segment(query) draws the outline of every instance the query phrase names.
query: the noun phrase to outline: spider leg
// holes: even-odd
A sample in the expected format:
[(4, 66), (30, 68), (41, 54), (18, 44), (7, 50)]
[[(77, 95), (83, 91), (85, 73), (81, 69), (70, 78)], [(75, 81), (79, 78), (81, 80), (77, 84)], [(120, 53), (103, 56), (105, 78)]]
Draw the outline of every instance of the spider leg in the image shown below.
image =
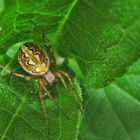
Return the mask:
[(45, 47), (46, 46), (48, 50), (48, 54), (51, 60), (51, 66), (57, 65), (56, 64), (56, 59), (55, 59), (52, 47), (47, 38), (45, 34), (43, 34), (43, 38), (45, 39), (43, 39), (45, 43)]
[(24, 79), (28, 81), (34, 81), (34, 77), (30, 76), (26, 76), (15, 72), (10, 73), (14, 76), (16, 76)]
[[(43, 39), (43, 40), (45, 43), (46, 49), (47, 47), (47, 52), (48, 52), (52, 62), (51, 61), (51, 65), (55, 65), (56, 63), (56, 62), (53, 52), (52, 47), (48, 39), (45, 34), (42, 30), (41, 27), (40, 29), (38, 24), (37, 26), (37, 22), (36, 24), (33, 20), (30, 20), (28, 21), (34, 25), (34, 29), (35, 30), (40, 34)], [(36, 27), (37, 27), (39, 28), (35, 28)]]
[[(61, 71), (60, 72), (58, 71), (55, 72), (56, 75), (61, 81), (65, 89), (69, 96), (70, 94), (70, 96), (73, 94), (71, 94), (67, 85), (62, 75), (62, 73), (60, 73)], [(73, 100), (78, 107), (81, 112), (82, 112), (81, 105), (82, 103), (80, 101), (80, 104), (75, 101), (75, 99)], [(78, 93), (77, 91), (77, 95), (78, 97)], [(72, 81), (71, 80), (71, 82), (72, 82)], [(73, 97), (74, 96), (72, 96), (72, 97)]]
[(69, 119), (65, 113), (63, 111), (56, 101), (54, 99), (54, 97), (53, 97), (45, 86), (44, 84), (44, 80), (43, 82), (44, 78), (43, 80), (41, 79), (40, 78), (39, 82), (41, 86), (44, 90), (46, 93), (46, 94), (57, 107), (58, 110), (62, 113), (65, 118), (69, 120)]
[(6, 68), (5, 70), (4, 66), (0, 65), (0, 68), (2, 68), (9, 73), (10, 73), (14, 76), (22, 78), (29, 81), (34, 81), (34, 77), (30, 76), (26, 76), (22, 74), (14, 72), (13, 72), (10, 70)]
[(49, 56), (51, 60), (51, 66), (54, 66), (56, 64), (56, 60), (54, 56), (53, 50), (51, 44), (50, 44), (48, 39), (44, 33), (42, 31), (42, 37), (45, 43), (45, 45), (48, 51)]
[(72, 80), (68, 73), (65, 72), (61, 70), (58, 70), (57, 72), (66, 77), (68, 80), (73, 90), (76, 94), (81, 104), (82, 104), (82, 102), (78, 95), (78, 92), (73, 82), (72, 81)]
[(56, 60), (54, 56), (53, 50), (52, 49), (50, 44), (49, 50), (50, 58), (52, 59), (51, 66), (57, 65), (56, 64)]
[(60, 73), (55, 72), (56, 76), (60, 79), (63, 85), (69, 96), (71, 96), (71, 94), (66, 83), (64, 79)]
[(43, 111), (45, 115), (46, 123), (48, 127), (48, 134), (50, 134), (49, 128), (48, 117), (45, 105), (42, 94), (43, 92), (43, 88), (39, 83), (39, 96), (42, 106)]
[(39, 87), (39, 96), (42, 106), (42, 108), (44, 112), (47, 124), (48, 124), (48, 117), (45, 105), (42, 94), (43, 90), (43, 88), (40, 84)]

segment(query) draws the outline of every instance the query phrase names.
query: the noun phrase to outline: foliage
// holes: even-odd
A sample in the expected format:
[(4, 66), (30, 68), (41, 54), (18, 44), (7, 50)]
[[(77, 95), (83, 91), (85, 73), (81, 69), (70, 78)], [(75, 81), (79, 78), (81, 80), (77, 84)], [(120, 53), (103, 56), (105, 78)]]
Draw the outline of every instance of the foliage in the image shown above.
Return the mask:
[[(96, 139), (100, 140), (105, 139), (132, 139), (139, 139), (139, 135), (135, 133), (131, 136), (129, 131), (135, 128), (133, 117), (129, 117), (129, 112), (125, 116), (127, 120), (132, 123), (129, 127), (123, 128), (127, 123), (122, 116), (116, 116), (112, 113), (116, 112), (120, 115), (122, 111), (127, 113), (129, 108), (133, 107), (133, 103), (125, 106), (129, 102), (121, 91), (125, 86), (128, 88), (128, 92), (133, 91), (137, 100), (138, 98), (138, 92), (133, 89), (130, 85), (127, 85), (128, 81), (120, 80), (112, 84), (112, 82), (118, 79), (125, 74), (130, 66), (139, 59), (140, 53), (139, 41), (140, 23), (139, 14), (140, 4), (140, 0), (104, 0), (100, 1), (94, 0), (44, 0), (40, 1), (34, 0), (17, 0), (13, 1), (9, 0), (0, 0), (0, 63), (14, 71), (24, 72), (19, 67), (16, 56), (18, 49), (22, 43), (29, 41), (34, 41), (42, 47), (44, 47), (42, 39), (36, 31), (37, 28), (41, 29), (46, 34), (52, 45), (54, 51), (65, 58), (65, 64), (76, 74), (76, 78), (80, 79), (80, 84), (84, 93), (89, 93), (85, 96), (93, 100), (92, 106), (87, 109), (87, 113), (94, 112), (96, 117), (89, 115), (85, 116), (85, 121), (81, 127), (80, 138)], [(1, 113), (0, 124), (0, 131), (1, 139), (45, 139), (49, 137), (46, 136), (45, 121), (38, 99), (38, 94), (29, 94), (30, 91), (37, 93), (37, 85), (17, 78), (6, 75), (4, 70), (1, 70), (3, 76), (0, 77), (0, 108)], [(65, 119), (60, 112), (56, 112), (56, 109), (48, 99), (45, 99), (49, 113), (52, 119), (50, 119), (52, 130), (54, 132), (53, 139), (62, 139), (72, 140), (77, 138), (80, 118), (80, 112), (71, 101), (72, 99), (67, 96), (63, 88), (58, 83), (58, 87), (50, 89), (54, 96), (57, 96), (56, 91), (60, 93), (60, 96), (55, 98), (60, 104), (71, 118), (70, 121), (66, 120)], [(135, 80), (138, 80), (138, 76), (134, 76), (131, 84), (133, 85)], [(66, 65), (58, 67), (69, 71)], [(110, 125), (115, 122), (114, 127), (106, 126), (110, 120)], [(117, 117), (111, 121), (108, 117)], [(85, 124), (86, 120), (94, 122), (90, 123)], [(32, 21), (37, 25), (36, 27), (30, 22)], [(97, 107), (101, 107), (97, 113), (96, 111)], [(83, 136), (83, 133), (88, 131), (90, 132)], [(95, 88), (102, 88), (102, 89), (96, 91)], [(117, 136), (118, 131), (115, 130), (120, 129), (119, 133)], [(128, 96), (132, 99), (132, 94)], [(91, 126), (93, 123), (96, 128)], [(110, 129), (112, 132), (109, 136)], [(123, 99), (121, 103), (120, 97)], [(101, 104), (102, 98), (104, 102)], [(122, 109), (120, 105), (124, 105)], [(106, 111), (110, 109), (110, 113)], [(119, 118), (117, 122), (114, 120)], [(102, 130), (106, 127), (106, 131)], [(131, 112), (130, 115), (131, 115), (135, 112)], [(78, 89), (78, 85), (75, 81), (77, 87)], [(133, 69), (136, 69), (135, 65)], [(109, 86), (105, 88), (108, 84)]]
[(80, 140), (113, 140), (139, 140), (140, 138), (140, 93), (139, 95), (140, 87), (140, 58), (139, 61), (138, 61), (130, 67), (128, 72), (121, 78), (107, 87), (103, 88), (97, 90), (91, 89), (87, 98), (85, 115), (80, 130)]

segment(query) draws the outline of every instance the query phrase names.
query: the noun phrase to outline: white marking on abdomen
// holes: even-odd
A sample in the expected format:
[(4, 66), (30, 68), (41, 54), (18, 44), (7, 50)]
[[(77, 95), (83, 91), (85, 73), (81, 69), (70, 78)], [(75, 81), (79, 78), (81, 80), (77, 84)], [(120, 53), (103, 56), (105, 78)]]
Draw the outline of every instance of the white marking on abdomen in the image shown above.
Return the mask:
[(33, 65), (35, 65), (35, 63), (31, 58), (28, 62), (28, 64)]
[(34, 57), (39, 61), (37, 62), (40, 62), (40, 58), (38, 54), (37, 53)]
[(40, 72), (40, 70), (38, 66), (35, 70), (36, 72)]

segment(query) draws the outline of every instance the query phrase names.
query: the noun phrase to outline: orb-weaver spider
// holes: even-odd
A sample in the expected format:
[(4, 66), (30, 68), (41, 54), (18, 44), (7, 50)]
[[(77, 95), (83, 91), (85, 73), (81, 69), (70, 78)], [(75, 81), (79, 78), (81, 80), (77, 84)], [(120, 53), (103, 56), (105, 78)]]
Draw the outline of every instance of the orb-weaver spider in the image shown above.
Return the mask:
[[(56, 79), (59, 79), (63, 85), (66, 91), (69, 95), (71, 94), (65, 80), (66, 77), (69, 82), (69, 83), (76, 94), (77, 96), (78, 94), (78, 93), (74, 84), (68, 73), (65, 72), (61, 70), (55, 70), (51, 69), (51, 66), (55, 64), (55, 58), (50, 44), (47, 38), (44, 33), (40, 32), (43, 34), (41, 34), (43, 38), (45, 45), (46, 48), (47, 46), (48, 54), (41, 48), (37, 45), (34, 43), (29, 42), (22, 45), (19, 50), (18, 55), (18, 60), (20, 65), (27, 73), (31, 75), (32, 76), (26, 76), (22, 74), (14, 72), (8, 69), (4, 69), (6, 70), (14, 76), (16, 76), (24, 79), (30, 81), (35, 81), (35, 79), (38, 79), (39, 85), (39, 96), (42, 106), (45, 116), (48, 125), (48, 116), (46, 111), (46, 107), (42, 95), (43, 91), (45, 91), (47, 96), (52, 100), (57, 107), (62, 113), (66, 118), (68, 118), (67, 117), (55, 100), (47, 88), (47, 86), (51, 85), (55, 85), (53, 84), (56, 83)], [(77, 104), (81, 111), (81, 105)], [(4, 66), (0, 65), (0, 68), (4, 68)]]

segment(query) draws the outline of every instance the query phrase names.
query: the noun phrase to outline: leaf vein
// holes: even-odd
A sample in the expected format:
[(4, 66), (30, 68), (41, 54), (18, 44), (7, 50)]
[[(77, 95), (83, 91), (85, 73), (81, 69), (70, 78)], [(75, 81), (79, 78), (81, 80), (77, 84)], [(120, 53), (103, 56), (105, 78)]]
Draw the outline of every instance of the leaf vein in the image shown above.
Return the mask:
[(77, 4), (78, 0), (73, 0), (73, 1), (70, 7), (69, 8), (67, 13), (64, 17), (60, 24), (57, 28), (57, 29), (53, 38), (53, 43), (56, 44), (58, 39), (59, 35), (63, 29), (65, 25), (65, 24), (67, 21), (72, 11), (76, 4)]
[(124, 95), (129, 99), (135, 103), (139, 106), (140, 106), (140, 101), (135, 98), (132, 96), (126, 91), (116, 84), (112, 84), (113, 87), (117, 89)]
[(5, 140), (3, 139), (5, 138), (8, 131), (14, 121), (17, 116), (19, 112), (22, 107), (22, 106), (25, 101), (25, 97), (26, 95), (22, 97), (20, 105), (18, 106), (10, 121), (2, 135), (1, 140)]
[(105, 89), (104, 92), (106, 96), (107, 100), (108, 100), (113, 112), (114, 112), (115, 115), (118, 120), (123, 128), (124, 128), (124, 130), (126, 133), (129, 139), (129, 140), (133, 140), (132, 139), (130, 135), (127, 130), (127, 129), (124, 124), (120, 117), (119, 117), (112, 104), (112, 103), (109, 98), (108, 95), (107, 96)]

